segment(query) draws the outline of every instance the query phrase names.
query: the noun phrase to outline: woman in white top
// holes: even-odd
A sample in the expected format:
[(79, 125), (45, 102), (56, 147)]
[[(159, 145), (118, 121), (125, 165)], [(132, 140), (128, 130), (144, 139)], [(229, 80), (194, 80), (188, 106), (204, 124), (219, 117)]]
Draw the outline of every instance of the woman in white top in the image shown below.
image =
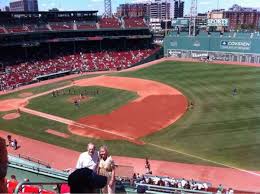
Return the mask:
[(109, 156), (108, 149), (106, 146), (101, 146), (99, 151), (100, 161), (99, 159), (98, 174), (101, 175), (106, 176), (107, 178), (107, 185), (102, 189), (102, 193), (114, 194), (115, 192), (115, 166), (114, 161), (113, 161), (111, 156)]

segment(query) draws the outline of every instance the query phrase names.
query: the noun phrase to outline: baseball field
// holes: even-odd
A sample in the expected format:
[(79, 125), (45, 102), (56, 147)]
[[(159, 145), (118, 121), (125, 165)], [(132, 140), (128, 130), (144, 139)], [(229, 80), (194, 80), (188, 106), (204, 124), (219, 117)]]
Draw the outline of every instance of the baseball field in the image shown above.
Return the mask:
[[(73, 81), (62, 81), (0, 96), (0, 103), (3, 107), (0, 112), (0, 129), (41, 141), (79, 151), (85, 151), (87, 143), (91, 141), (99, 145), (105, 144), (109, 146), (112, 155), (139, 157), (195, 164), (212, 165), (216, 166), (220, 164), (244, 169), (260, 171), (260, 69), (255, 67), (185, 62), (164, 62), (157, 65), (131, 72), (114, 73), (107, 76), (85, 77)], [(10, 99), (21, 100), (23, 107), (17, 111), (17, 107)], [(16, 119), (5, 117), (9, 113), (19, 114)], [(4, 108), (7, 103), (11, 103), (12, 109)], [(237, 87), (237, 94), (233, 95), (233, 89)], [(59, 91), (58, 95), (53, 96), (53, 91)], [(194, 105), (189, 108), (190, 101)], [(74, 105), (77, 99), (79, 105)]]

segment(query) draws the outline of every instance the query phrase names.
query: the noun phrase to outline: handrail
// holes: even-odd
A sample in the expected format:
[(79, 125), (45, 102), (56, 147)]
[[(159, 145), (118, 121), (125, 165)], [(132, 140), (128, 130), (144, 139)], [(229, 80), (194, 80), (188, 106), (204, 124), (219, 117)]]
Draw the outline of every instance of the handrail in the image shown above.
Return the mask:
[(31, 165), (27, 163), (19, 162), (20, 161), (9, 160), (8, 165), (8, 166), (16, 168), (23, 170), (29, 171), (34, 173), (43, 175), (51, 177), (56, 178), (63, 180), (67, 180), (68, 176), (68, 173), (55, 169), (50, 168), (43, 166), (38, 165), (40, 166)]
[[(67, 184), (67, 182), (32, 182), (24, 181), (22, 182), (21, 182), (17, 185), (15, 189), (14, 194), (18, 194), (20, 192), (23, 185), (36, 185), (40, 186), (47, 185), (56, 185), (59, 190), (60, 190), (60, 186), (63, 184)], [(60, 193), (59, 191), (58, 193)]]
[(164, 192), (162, 193), (168, 192), (169, 194), (169, 191), (174, 192), (179, 192), (183, 193), (184, 192), (190, 193), (207, 194), (212, 194), (212, 192), (203, 191), (197, 190), (193, 190), (178, 188), (173, 187), (159, 186), (156, 185), (144, 184), (137, 183), (134, 185), (139, 186), (143, 186), (147, 188), (147, 192), (154, 192), (152, 191), (160, 192)]
[(19, 154), (18, 157), (29, 161), (32, 162), (45, 166), (48, 168), (51, 168), (50, 164), (42, 161), (38, 159), (26, 156)]

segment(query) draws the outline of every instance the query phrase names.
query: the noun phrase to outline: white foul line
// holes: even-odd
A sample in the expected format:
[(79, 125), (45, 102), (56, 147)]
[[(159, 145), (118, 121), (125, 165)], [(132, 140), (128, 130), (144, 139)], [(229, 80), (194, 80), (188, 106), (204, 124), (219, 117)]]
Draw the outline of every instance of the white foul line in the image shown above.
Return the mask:
[(145, 143), (148, 145), (149, 145), (165, 150), (178, 153), (184, 155), (194, 158), (209, 162), (215, 164), (226, 167), (237, 170), (243, 172), (259, 177), (260, 177), (260, 174), (254, 172), (239, 168), (232, 166), (222, 163), (207, 159), (194, 155), (183, 152), (173, 149), (169, 148), (154, 144), (150, 143)]

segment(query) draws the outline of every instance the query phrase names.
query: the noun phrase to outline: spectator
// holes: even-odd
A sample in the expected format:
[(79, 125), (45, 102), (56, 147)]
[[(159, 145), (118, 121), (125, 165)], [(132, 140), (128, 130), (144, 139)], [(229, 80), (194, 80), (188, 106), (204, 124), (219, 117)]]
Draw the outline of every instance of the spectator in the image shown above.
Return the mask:
[(217, 189), (218, 192), (222, 193), (224, 189), (222, 185), (223, 184), (219, 184), (218, 188)]
[(88, 168), (94, 171), (95, 173), (97, 170), (99, 160), (98, 153), (96, 151), (95, 145), (93, 143), (89, 143), (87, 147), (87, 152), (81, 153), (77, 162), (76, 168), (78, 169), (83, 168)]
[(146, 174), (153, 174), (151, 172), (151, 168), (150, 164), (148, 160), (148, 158), (146, 158), (145, 163)]
[(106, 193), (111, 194), (115, 193), (115, 165), (113, 160), (111, 156), (109, 156), (108, 148), (105, 146), (101, 146), (99, 151), (100, 157), (98, 172), (98, 174), (102, 175), (107, 177), (107, 185), (102, 189), (102, 193)]
[(226, 192), (226, 194), (234, 194), (234, 192), (232, 188), (229, 188)]
[(13, 193), (14, 192), (16, 187), (18, 184), (18, 182), (15, 175), (11, 175), (11, 180), (7, 181), (8, 191), (8, 193)]
[(104, 187), (107, 183), (107, 177), (99, 175), (98, 175), (94, 172), (91, 170), (87, 168), (82, 168), (76, 170), (68, 176), (68, 184), (70, 187), (70, 193), (97, 193), (97, 189), (100, 189)]
[[(129, 50), (125, 51), (111, 50), (104, 50), (97, 52), (89, 51), (91, 52), (85, 52), (70, 55), (66, 55), (66, 53), (61, 53), (55, 54), (59, 56), (49, 59), (47, 58), (49, 57), (40, 52), (31, 59), (30, 61), (24, 62), (19, 61), (9, 62), (11, 64), (6, 66), (7, 72), (0, 76), (0, 83), (1, 87), (0, 90), (4, 90), (13, 89), (19, 87), (20, 85), (29, 83), (35, 81), (36, 77), (60, 72), (69, 71), (75, 72), (76, 71), (84, 72), (88, 71), (111, 70), (128, 68), (145, 58), (146, 58), (155, 52), (157, 49), (146, 49), (142, 50)], [(11, 59), (7, 61), (11, 61)]]
[(11, 146), (12, 146), (14, 150), (17, 150), (18, 146), (18, 143), (16, 139), (15, 139), (11, 142)]
[(7, 193), (6, 182), (5, 183), (5, 178), (7, 171), (7, 160), (8, 162), (7, 156), (6, 143), (4, 139), (0, 138), (0, 157), (1, 155), (0, 160), (0, 193)]
[(7, 135), (8, 146), (11, 146), (12, 140), (12, 139), (11, 135)]

